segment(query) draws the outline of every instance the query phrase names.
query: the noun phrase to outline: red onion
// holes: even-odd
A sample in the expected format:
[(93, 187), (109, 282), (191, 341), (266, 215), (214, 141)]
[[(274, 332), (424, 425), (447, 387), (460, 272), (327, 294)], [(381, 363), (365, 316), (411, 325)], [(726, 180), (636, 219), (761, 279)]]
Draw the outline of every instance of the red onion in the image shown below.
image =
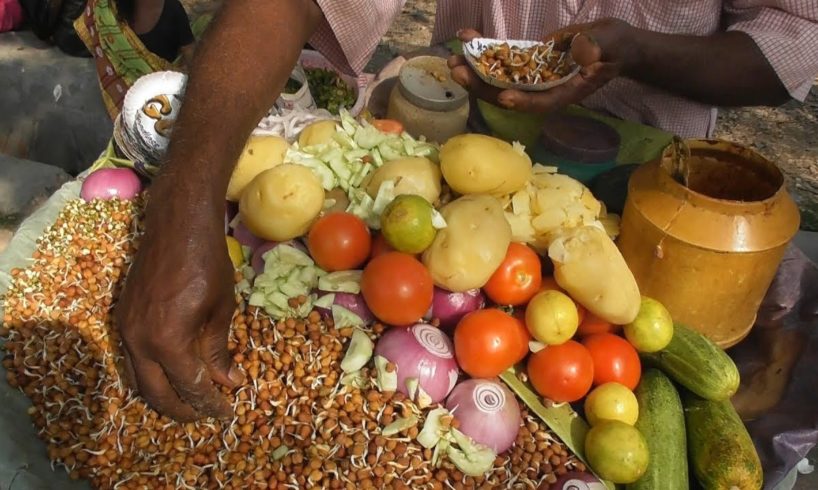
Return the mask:
[(430, 398), (430, 404), (442, 401), (451, 391), (458, 379), (458, 368), (454, 355), (454, 348), (450, 339), (439, 329), (430, 325), (421, 323), (407, 328), (393, 327), (387, 329), (375, 347), (375, 356), (382, 356), (397, 367), (398, 391), (410, 395), (406, 380), (412, 378), (416, 378), (419, 386)]
[[(334, 295), (334, 299), (332, 305), (343, 307), (361, 318), (364, 324), (370, 324), (376, 320), (367, 306), (361, 294), (357, 294), (340, 292), (329, 292), (319, 291), (319, 297), (323, 297), (327, 295)], [(332, 318), (332, 312), (330, 308), (316, 307), (315, 308), (324, 318)]]
[(239, 220), (233, 231), (234, 238), (243, 246), (249, 247), (252, 251), (254, 251), (266, 241), (252, 234)]
[(86, 201), (90, 201), (94, 199), (101, 199), (105, 200), (115, 198), (126, 200), (132, 199), (139, 194), (142, 188), (141, 182), (135, 172), (127, 168), (104, 168), (96, 171), (87, 176), (81, 187), (80, 196)]
[(580, 472), (571, 472), (563, 475), (558, 478), (555, 483), (551, 484), (548, 488), (551, 490), (605, 490), (606, 486), (590, 473)]
[(440, 326), (446, 328), (453, 327), (467, 314), (473, 311), (481, 309), (485, 306), (485, 297), (480, 289), (475, 289), (464, 292), (451, 292), (435, 286), (432, 306), (430, 310), (430, 314), (432, 318), (437, 318), (440, 322)]
[(264, 272), (264, 254), (270, 250), (281, 244), (290, 246), (303, 252), (308, 254), (306, 247), (300, 241), (288, 241), (284, 242), (265, 242), (254, 250), (251, 260), (251, 264), (256, 274), (260, 274)]
[(501, 454), (510, 448), (516, 440), (521, 424), (520, 408), (514, 395), (504, 384), (495, 380), (481, 379), (469, 379), (457, 385), (449, 396), (445, 406), (457, 419), (460, 424), (459, 429), (473, 440), (492, 449), (497, 454)]

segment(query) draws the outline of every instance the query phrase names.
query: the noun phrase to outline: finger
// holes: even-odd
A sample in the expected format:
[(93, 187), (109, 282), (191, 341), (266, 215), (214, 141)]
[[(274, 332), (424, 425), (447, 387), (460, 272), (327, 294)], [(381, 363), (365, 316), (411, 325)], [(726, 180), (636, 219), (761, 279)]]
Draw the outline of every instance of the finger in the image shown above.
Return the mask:
[(593, 93), (608, 81), (616, 76), (617, 70), (614, 65), (598, 62), (581, 69), (579, 73), (564, 84), (540, 93), (506, 90), (498, 95), (498, 101), (500, 105), (507, 108), (525, 112), (542, 113), (550, 112), (581, 101)]
[(199, 419), (200, 415), (192, 406), (182, 401), (170, 384), (161, 366), (154, 361), (136, 356), (130, 356), (133, 362), (134, 374), (139, 392), (151, 407), (161, 414), (180, 422), (191, 422)]
[(460, 40), (464, 42), (468, 42), (476, 38), (482, 37), (481, 33), (474, 29), (470, 28), (466, 28), (458, 31), (457, 35)]
[(603, 53), (601, 48), (591, 34), (587, 33), (582, 33), (573, 40), (571, 47), (571, 56), (574, 61), (581, 66), (588, 66), (593, 64), (602, 60)]
[(122, 349), (123, 358), (122, 367), (122, 373), (125, 378), (126, 386), (136, 392), (139, 391), (135, 373), (132, 361), (129, 353), (126, 347), (123, 344)]
[(207, 367), (200, 357), (199, 346), (196, 338), (165, 351), (160, 362), (170, 383), (180, 398), (198, 412), (203, 415), (221, 419), (226, 419), (232, 417), (233, 411), (226, 399), (212, 381)]
[(447, 66), (452, 69), (458, 66), (467, 66), (467, 62), (465, 56), (459, 55), (453, 55), (448, 57), (447, 62)]
[(496, 103), (498, 94), (502, 91), (495, 87), (489, 85), (482, 81), (478, 75), (468, 66), (462, 65), (456, 65), (451, 70), (451, 75), (453, 80), (468, 90), (472, 94), (480, 98), (489, 102)]
[(206, 325), (199, 339), (199, 349), (202, 360), (206, 366), (212, 380), (231, 389), (243, 384), (244, 378), (239, 369), (234, 365), (227, 347), (229, 329), (235, 308), (235, 303), (228, 301), (213, 316)]

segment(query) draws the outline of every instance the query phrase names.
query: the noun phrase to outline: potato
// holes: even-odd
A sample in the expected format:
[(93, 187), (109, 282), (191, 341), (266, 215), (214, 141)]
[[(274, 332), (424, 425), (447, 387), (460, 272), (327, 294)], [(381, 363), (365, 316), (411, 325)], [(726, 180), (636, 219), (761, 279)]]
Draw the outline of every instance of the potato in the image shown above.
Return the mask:
[(283, 163), (288, 146), (287, 141), (277, 136), (267, 135), (251, 135), (232, 173), (227, 192), (227, 199), (234, 202), (238, 202), (245, 187), (260, 173)]
[(332, 141), (333, 136), (336, 132), (336, 121), (332, 120), (321, 120), (313, 123), (303, 129), (299, 136), (298, 142), (300, 147), (304, 147), (328, 143)]
[(591, 225), (567, 229), (551, 243), (548, 253), (554, 265), (554, 276), (558, 284), (583, 306), (599, 317), (616, 325), (623, 325), (632, 322), (639, 312), (641, 301), (640, 293), (635, 279), (619, 250), (604, 230), (595, 225)]
[(387, 162), (365, 179), (362, 185), (373, 199), (377, 196), (378, 190), (383, 182), (391, 180), (395, 181), (395, 195), (406, 194), (412, 194), (421, 196), (433, 204), (439, 199), (441, 192), (441, 175), (440, 168), (432, 161), (423, 157), (406, 157)]
[(466, 134), (453, 137), (441, 148), (440, 154), (441, 170), (446, 181), (453, 190), (460, 194), (489, 194), (495, 196), (501, 196), (521, 190), (530, 178), (532, 166), (531, 160), (521, 147), (490, 136), (475, 134)]
[(324, 190), (318, 177), (307, 167), (293, 164), (284, 164), (274, 168), (266, 170), (253, 179), (243, 192), (239, 205), (239, 210), (242, 223), (256, 236), (272, 241), (285, 241), (304, 235), (323, 207), (325, 197)]
[(429, 270), (436, 285), (453, 292), (461, 292), (484, 286), (504, 259), (511, 240), (511, 228), (504, 216), (501, 202), (496, 198), (486, 195), (468, 195), (460, 198), (444, 206), (440, 211), (447, 224), (446, 228), (439, 230), (432, 244), (423, 254), (423, 262)]

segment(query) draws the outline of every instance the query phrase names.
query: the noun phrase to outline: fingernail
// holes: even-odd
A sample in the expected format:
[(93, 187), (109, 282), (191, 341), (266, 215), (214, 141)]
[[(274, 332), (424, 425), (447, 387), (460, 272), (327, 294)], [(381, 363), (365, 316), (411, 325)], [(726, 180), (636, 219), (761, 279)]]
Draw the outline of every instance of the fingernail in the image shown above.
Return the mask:
[(238, 386), (243, 384), (245, 380), (244, 376), (238, 368), (232, 365), (229, 372), (229, 378), (234, 384)]

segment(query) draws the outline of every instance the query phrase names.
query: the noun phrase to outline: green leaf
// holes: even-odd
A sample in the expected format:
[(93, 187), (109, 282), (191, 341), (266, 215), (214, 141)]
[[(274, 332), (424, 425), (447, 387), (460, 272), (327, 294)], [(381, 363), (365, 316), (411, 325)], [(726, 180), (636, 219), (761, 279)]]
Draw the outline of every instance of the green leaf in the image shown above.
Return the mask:
[[(584, 455), (584, 445), (585, 437), (589, 429), (587, 422), (566, 403), (556, 406), (547, 407), (542, 404), (540, 396), (534, 392), (529, 383), (524, 383), (516, 375), (525, 368), (519, 365), (510, 368), (499, 376), (506, 384), (531, 411), (539, 417), (552, 432), (582, 461), (591, 469)], [(608, 488), (612, 490), (616, 487), (610, 482), (602, 481)]]

